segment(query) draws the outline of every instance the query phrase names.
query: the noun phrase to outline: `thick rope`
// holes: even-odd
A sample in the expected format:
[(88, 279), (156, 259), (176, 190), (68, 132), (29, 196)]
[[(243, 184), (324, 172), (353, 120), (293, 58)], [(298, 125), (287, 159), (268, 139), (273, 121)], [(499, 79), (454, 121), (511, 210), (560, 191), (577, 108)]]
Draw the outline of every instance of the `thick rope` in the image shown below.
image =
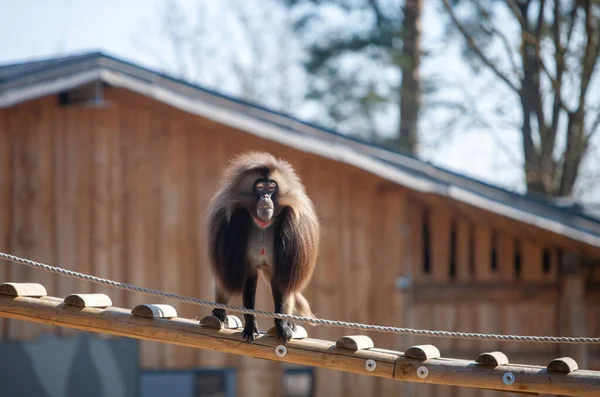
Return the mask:
[(373, 325), (304, 317), (300, 316), (256, 310), (226, 305), (204, 300), (168, 293), (124, 283), (114, 281), (52, 266), (0, 252), (0, 258), (8, 261), (59, 274), (113, 287), (188, 303), (222, 309), (241, 313), (286, 320), (291, 320), (321, 325), (371, 331), (437, 337), (486, 340), (544, 343), (600, 344), (600, 338), (584, 337), (525, 336), (493, 334), (471, 333), (403, 328), (397, 327)]

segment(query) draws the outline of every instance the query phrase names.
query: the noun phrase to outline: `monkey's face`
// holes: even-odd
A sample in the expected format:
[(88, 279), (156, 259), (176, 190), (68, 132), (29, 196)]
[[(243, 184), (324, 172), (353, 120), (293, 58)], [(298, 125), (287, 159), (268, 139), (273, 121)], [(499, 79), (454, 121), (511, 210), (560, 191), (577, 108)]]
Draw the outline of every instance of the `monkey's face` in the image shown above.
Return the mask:
[(256, 196), (256, 215), (259, 226), (264, 227), (268, 226), (273, 218), (274, 211), (275, 207), (273, 199), (277, 189), (277, 185), (275, 181), (266, 179), (260, 179), (255, 182), (254, 189)]

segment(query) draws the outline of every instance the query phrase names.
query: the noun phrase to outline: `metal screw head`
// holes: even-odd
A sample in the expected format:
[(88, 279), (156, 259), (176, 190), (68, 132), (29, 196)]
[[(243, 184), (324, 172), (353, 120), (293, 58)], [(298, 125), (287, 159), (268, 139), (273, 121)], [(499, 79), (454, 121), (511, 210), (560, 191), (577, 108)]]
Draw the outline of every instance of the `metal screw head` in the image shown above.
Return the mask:
[(422, 366), (417, 369), (417, 376), (422, 379), (426, 378), (428, 376), (429, 372), (427, 367), (423, 366)]
[(505, 385), (511, 385), (513, 384), (515, 380), (515, 376), (510, 372), (508, 372), (503, 375), (503, 381)]
[(367, 371), (371, 372), (375, 370), (376, 368), (376, 363), (374, 360), (370, 359), (368, 359), (367, 361), (366, 359), (364, 366)]
[(278, 345), (275, 349), (275, 354), (279, 357), (283, 357), (287, 354), (287, 350), (285, 346), (281, 345)]

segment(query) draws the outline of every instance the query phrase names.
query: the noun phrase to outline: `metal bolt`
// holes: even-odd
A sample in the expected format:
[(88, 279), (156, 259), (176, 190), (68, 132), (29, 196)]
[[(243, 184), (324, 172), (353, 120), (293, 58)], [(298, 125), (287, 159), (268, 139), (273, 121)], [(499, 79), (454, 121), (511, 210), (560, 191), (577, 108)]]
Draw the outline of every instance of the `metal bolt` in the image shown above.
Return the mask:
[(513, 384), (515, 380), (515, 376), (512, 373), (508, 372), (503, 375), (503, 381), (505, 385), (511, 385)]
[(283, 357), (287, 354), (287, 350), (285, 346), (281, 345), (278, 345), (275, 349), (275, 354), (279, 357)]
[(376, 363), (374, 360), (370, 359), (368, 359), (367, 361), (366, 359), (364, 366), (367, 371), (371, 372), (375, 370), (376, 368)]
[(427, 367), (423, 366), (422, 366), (417, 369), (417, 376), (422, 379), (426, 378), (428, 376), (429, 372)]

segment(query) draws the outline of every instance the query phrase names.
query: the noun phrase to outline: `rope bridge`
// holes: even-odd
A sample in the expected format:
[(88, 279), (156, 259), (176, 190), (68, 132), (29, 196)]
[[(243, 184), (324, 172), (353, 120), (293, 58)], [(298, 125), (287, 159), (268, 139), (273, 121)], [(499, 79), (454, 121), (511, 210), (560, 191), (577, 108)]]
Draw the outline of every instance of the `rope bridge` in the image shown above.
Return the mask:
[[(210, 314), (199, 321), (177, 317), (175, 307), (163, 304), (144, 304), (128, 309), (113, 306), (110, 298), (102, 293), (72, 294), (63, 299), (47, 295), (46, 287), (36, 283), (16, 283), (6, 282), (0, 285), (0, 317), (8, 318), (183, 346), (206, 349), (264, 359), (287, 362), (411, 382), (468, 387), (533, 395), (546, 394), (600, 397), (600, 371), (580, 370), (576, 361), (568, 357), (559, 357), (542, 366), (511, 363), (504, 353), (496, 351), (480, 353), (474, 361), (443, 357), (437, 347), (430, 345), (411, 346), (405, 352), (376, 348), (370, 337), (363, 335), (351, 335), (342, 337), (335, 342), (309, 338), (304, 328), (297, 324), (291, 340), (285, 345), (281, 345), (274, 328), (260, 334), (252, 345), (242, 339), (242, 322), (235, 316), (230, 315), (226, 324)], [(490, 340), (571, 343), (598, 343), (600, 338), (578, 338), (496, 335), (420, 330), (307, 318), (229, 306), (130, 285), (83, 274), (6, 254), (0, 253), (1, 259), (84, 280), (188, 303), (275, 318), (289, 319), (324, 325), (417, 335)]]
[(188, 297), (110, 280), (61, 268), (0, 252), (0, 258), (8, 261), (46, 271), (125, 290), (136, 292), (196, 305), (222, 309), (234, 312), (260, 316), (328, 326), (371, 331), (413, 335), (435, 337), (467, 339), (541, 343), (599, 344), (600, 338), (588, 337), (527, 336), (460, 332), (417, 329), (399, 327), (372, 325), (350, 322), (304, 317), (295, 315), (270, 312), (227, 305), (205, 300)]

